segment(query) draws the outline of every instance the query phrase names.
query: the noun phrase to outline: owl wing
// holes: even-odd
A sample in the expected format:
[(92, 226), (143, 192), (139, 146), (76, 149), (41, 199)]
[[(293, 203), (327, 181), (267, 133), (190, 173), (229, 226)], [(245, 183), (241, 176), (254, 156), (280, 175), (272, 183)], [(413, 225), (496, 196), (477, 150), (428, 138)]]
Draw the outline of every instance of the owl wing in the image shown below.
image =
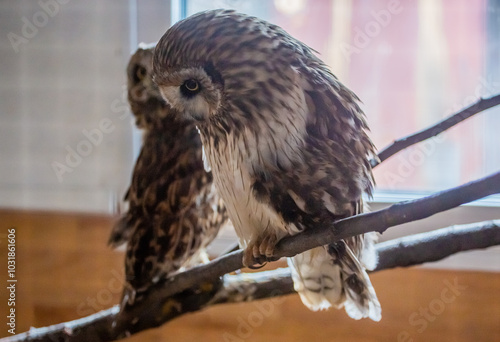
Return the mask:
[[(366, 134), (367, 126), (356, 95), (342, 85), (320, 61), (310, 57), (307, 65), (299, 62), (294, 66), (297, 71), (307, 108), (307, 118), (303, 149), (296, 152), (301, 154), (300, 162), (293, 163), (287, 168), (278, 166), (256, 174), (252, 189), (257, 199), (269, 205), (283, 218), (291, 235), (306, 229), (329, 227), (336, 220), (357, 214), (362, 211), (362, 193), (371, 193), (373, 181), (368, 157), (374, 153), (373, 144)], [(380, 305), (367, 274), (365, 268), (376, 264), (373, 233), (341, 240), (330, 245), (305, 252), (289, 260), (296, 289), (305, 304), (315, 311), (330, 306), (345, 306), (347, 313), (354, 318), (369, 317), (377, 321), (381, 319)]]
[[(376, 156), (375, 146), (367, 134), (369, 130), (364, 114), (359, 105), (360, 101), (356, 95), (341, 83), (324, 63), (315, 56), (309, 56), (306, 63), (302, 63), (299, 68), (303, 76), (302, 83), (310, 115), (307, 128), (308, 140), (312, 146), (318, 145), (323, 152), (326, 159), (332, 161), (326, 169), (330, 175), (337, 174), (339, 179), (333, 180), (331, 176), (327, 179), (320, 181), (321, 187), (328, 190), (322, 196), (326, 208), (335, 215), (337, 219), (359, 214), (365, 211), (362, 196), (362, 192), (371, 197), (374, 181), (369, 159)], [(377, 260), (374, 244), (379, 236), (375, 233), (369, 233), (344, 240), (347, 246), (366, 269), (372, 269), (376, 266)], [(331, 206), (331, 202), (337, 203), (337, 209), (331, 210), (335, 205)]]
[[(128, 212), (118, 224), (126, 226), (129, 235), (125, 263), (127, 283), (133, 292), (145, 291), (150, 285), (166, 275), (176, 271), (190, 261), (215, 238), (219, 229), (227, 220), (225, 208), (212, 184), (212, 175), (204, 170), (200, 137), (194, 125), (172, 123), (160, 131), (151, 130), (145, 138), (142, 150), (136, 163), (128, 196), (130, 206)], [(129, 293), (128, 297), (134, 299), (135, 295)]]
[(172, 212), (169, 199), (159, 202), (153, 215), (147, 218), (143, 217), (137, 218), (134, 232), (127, 247), (126, 261), (125, 265), (127, 282), (138, 292), (146, 290), (150, 285), (166, 275), (171, 274), (193, 260), (216, 236), (220, 226), (224, 224), (227, 219), (225, 208), (210, 183), (197, 181), (207, 174), (203, 172), (194, 172), (189, 178), (178, 179), (172, 182), (170, 188), (176, 188), (169, 194), (178, 193), (176, 200), (182, 209)]
[[(361, 198), (363, 192), (371, 194), (373, 179), (368, 157), (374, 153), (374, 147), (366, 132), (368, 130), (364, 115), (358, 104), (359, 100), (356, 95), (339, 82), (323, 63), (312, 54), (291, 63), (296, 72), (296, 79), (300, 86), (307, 110), (306, 125), (304, 135), (304, 146), (296, 153), (302, 157), (287, 166), (279, 165), (267, 167), (265, 171), (254, 173), (253, 192), (256, 198), (271, 205), (283, 218), (285, 222), (299, 224), (300, 228), (311, 227), (359, 213), (362, 208)], [(307, 48), (301, 54), (311, 54)]]
[(142, 196), (147, 190), (149, 188), (155, 188), (155, 181), (144, 182), (140, 179), (149, 180), (157, 180), (158, 178), (157, 169), (150, 165), (146, 165), (152, 158), (146, 154), (152, 152), (143, 147), (141, 150), (134, 167), (132, 181), (124, 197), (124, 201), (127, 202), (129, 207), (127, 212), (117, 221), (113, 227), (107, 244), (113, 248), (117, 248), (122, 245), (128, 242), (136, 227), (138, 218), (149, 213), (143, 213), (142, 204), (144, 200)]
[[(165, 156), (167, 161), (169, 160), (169, 149), (173, 147), (171, 142), (162, 138), (161, 134), (155, 131), (145, 133), (143, 146), (137, 159), (133, 170), (131, 183), (124, 197), (124, 201), (128, 202), (129, 208), (126, 214), (122, 216), (112, 229), (108, 243), (111, 246), (115, 248), (127, 242), (138, 224), (144, 219), (149, 220), (154, 214), (156, 205), (164, 200), (165, 194), (161, 194), (161, 189), (165, 187), (165, 183), (170, 179), (176, 171), (174, 167), (169, 167), (159, 159)], [(175, 210), (175, 208), (171, 208), (171, 212)]]

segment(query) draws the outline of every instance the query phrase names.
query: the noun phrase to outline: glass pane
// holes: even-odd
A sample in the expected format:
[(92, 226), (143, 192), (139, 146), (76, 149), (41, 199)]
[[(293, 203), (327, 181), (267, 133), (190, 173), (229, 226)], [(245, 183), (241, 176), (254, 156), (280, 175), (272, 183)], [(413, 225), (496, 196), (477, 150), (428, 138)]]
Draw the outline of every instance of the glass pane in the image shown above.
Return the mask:
[[(356, 92), (363, 102), (376, 146), (381, 149), (397, 139), (427, 127), (482, 97), (487, 97), (500, 92), (500, 0), (424, 0), (407, 2), (381, 0), (373, 1), (278, 0), (218, 1), (187, 0), (187, 16), (209, 8), (230, 8), (262, 18), (280, 26), (319, 52), (321, 58), (328, 64), (343, 83)], [(470, 119), (436, 138), (399, 153), (375, 169), (378, 190), (428, 192), (455, 186), (481, 177), (500, 169), (500, 136), (497, 132), (500, 127), (500, 108), (495, 108)]]

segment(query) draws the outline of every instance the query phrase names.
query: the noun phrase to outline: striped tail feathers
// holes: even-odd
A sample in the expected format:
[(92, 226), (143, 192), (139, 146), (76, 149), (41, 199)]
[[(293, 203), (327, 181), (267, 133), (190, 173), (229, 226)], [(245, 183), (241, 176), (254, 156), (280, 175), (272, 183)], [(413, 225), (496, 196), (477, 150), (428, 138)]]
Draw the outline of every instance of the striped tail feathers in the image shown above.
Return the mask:
[[(345, 301), (344, 305), (347, 314), (354, 319), (359, 319), (368, 317), (374, 321), (380, 321), (381, 317), (381, 307), (373, 287), (366, 271), (362, 264), (345, 241), (342, 240), (328, 246), (328, 252), (333, 258), (334, 264), (338, 265), (340, 269), (343, 287), (345, 295)], [(372, 265), (375, 263), (366, 257), (365, 262)], [(368, 237), (367, 243), (373, 242), (372, 237)], [(369, 253), (371, 252), (369, 248), (364, 250)]]
[(287, 259), (292, 275), (295, 290), (300, 296), (302, 301), (310, 310), (315, 311), (326, 309), (332, 306), (341, 308), (345, 299), (345, 295), (342, 286), (340, 267), (332, 262), (332, 258), (328, 253), (324, 247), (318, 247), (307, 251)]
[(378, 241), (380, 233), (376, 232), (371, 232), (363, 234), (362, 239), (362, 243), (360, 248), (358, 248), (358, 253), (355, 254), (365, 269), (371, 271), (375, 269), (378, 263), (378, 255), (376, 251), (375, 245)]
[[(295, 289), (299, 294), (302, 301), (310, 310), (315, 311), (326, 309), (332, 306), (339, 308), (344, 306), (347, 314), (354, 319), (369, 318), (375, 321), (381, 320), (381, 307), (369, 278), (362, 263), (358, 259), (349, 246), (343, 240), (332, 245), (315, 248), (288, 259), (288, 263), (290, 267)], [(370, 247), (369, 243), (373, 242), (372, 237), (368, 237), (365, 243), (365, 247)], [(373, 264), (372, 259), (367, 259), (368, 264)], [(364, 253), (356, 253), (362, 257)]]

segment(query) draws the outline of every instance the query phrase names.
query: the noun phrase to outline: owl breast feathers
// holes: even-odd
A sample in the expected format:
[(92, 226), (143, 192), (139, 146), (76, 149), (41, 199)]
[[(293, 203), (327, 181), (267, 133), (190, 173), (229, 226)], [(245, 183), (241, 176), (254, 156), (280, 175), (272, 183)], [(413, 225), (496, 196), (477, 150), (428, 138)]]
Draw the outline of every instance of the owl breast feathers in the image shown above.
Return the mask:
[[(368, 158), (374, 154), (374, 147), (367, 134), (367, 125), (356, 95), (340, 83), (324, 63), (305, 45), (278, 27), (256, 18), (226, 10), (201, 12), (172, 26), (159, 41), (154, 54), (153, 73), (161, 94), (174, 110), (175, 115), (195, 122), (200, 131), (208, 163), (212, 169), (216, 186), (226, 205), (229, 215), (245, 251), (243, 263), (249, 266), (272, 257), (275, 245), (281, 238), (309, 229), (322, 229), (338, 219), (361, 213), (362, 209), (362, 193), (371, 194), (373, 180)], [(376, 265), (373, 234), (365, 234), (314, 249), (289, 259), (296, 290), (305, 304), (313, 310), (344, 306), (348, 314), (355, 319), (367, 317), (378, 321), (381, 317), (380, 305), (365, 269)]]
[(124, 300), (130, 304), (135, 301), (137, 293), (144, 293), (152, 284), (183, 267), (200, 262), (200, 256), (216, 235), (219, 229), (227, 220), (225, 208), (212, 183), (212, 174), (205, 171), (202, 160), (202, 144), (195, 124), (174, 114), (172, 109), (165, 103), (152, 79), (152, 65), (153, 47), (139, 48), (131, 58), (127, 69), (128, 79), (128, 99), (138, 127), (143, 129), (143, 145), (133, 171), (131, 183), (125, 198), (129, 205), (128, 211), (115, 226), (112, 232), (109, 243), (114, 247), (127, 242), (125, 262), (126, 284), (124, 292)]

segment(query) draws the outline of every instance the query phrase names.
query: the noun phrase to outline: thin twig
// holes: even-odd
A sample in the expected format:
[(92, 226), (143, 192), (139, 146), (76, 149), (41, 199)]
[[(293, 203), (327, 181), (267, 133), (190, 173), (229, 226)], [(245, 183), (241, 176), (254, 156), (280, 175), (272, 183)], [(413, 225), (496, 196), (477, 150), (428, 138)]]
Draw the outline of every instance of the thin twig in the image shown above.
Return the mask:
[(500, 104), (500, 94), (486, 99), (480, 99), (470, 106), (457, 113), (452, 115), (447, 118), (428, 128), (421, 131), (395, 141), (390, 145), (385, 148), (377, 155), (377, 159), (373, 158), (370, 162), (372, 167), (374, 167), (398, 152), (412, 145), (437, 135), (459, 123), (472, 116), (480, 112)]

